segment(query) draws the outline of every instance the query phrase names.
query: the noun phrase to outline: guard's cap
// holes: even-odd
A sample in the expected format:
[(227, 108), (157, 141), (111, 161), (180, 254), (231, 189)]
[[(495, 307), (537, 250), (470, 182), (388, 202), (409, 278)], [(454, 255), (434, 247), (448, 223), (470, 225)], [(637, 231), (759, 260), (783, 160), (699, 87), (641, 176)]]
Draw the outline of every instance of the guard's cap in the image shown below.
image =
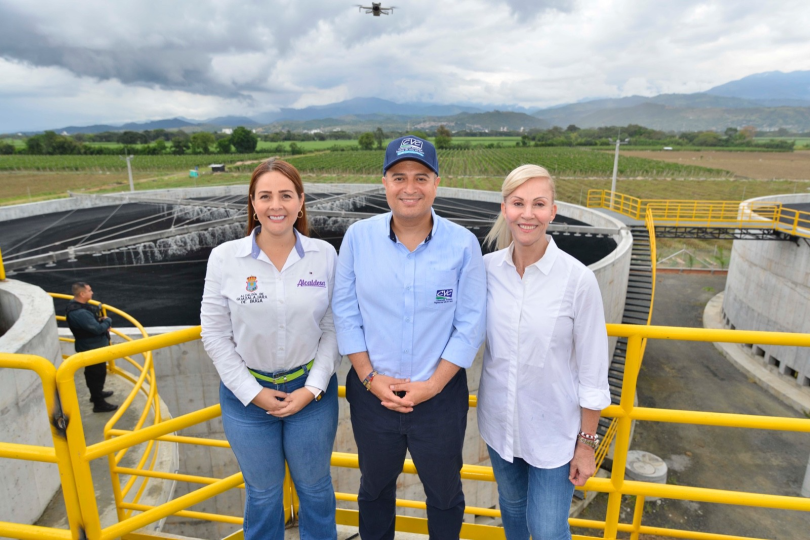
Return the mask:
[(391, 166), (401, 161), (408, 160), (412, 160), (420, 162), (439, 175), (439, 167), (436, 150), (435, 146), (430, 142), (419, 137), (411, 135), (407, 135), (394, 140), (388, 144), (386, 151), (383, 169), (383, 176)]

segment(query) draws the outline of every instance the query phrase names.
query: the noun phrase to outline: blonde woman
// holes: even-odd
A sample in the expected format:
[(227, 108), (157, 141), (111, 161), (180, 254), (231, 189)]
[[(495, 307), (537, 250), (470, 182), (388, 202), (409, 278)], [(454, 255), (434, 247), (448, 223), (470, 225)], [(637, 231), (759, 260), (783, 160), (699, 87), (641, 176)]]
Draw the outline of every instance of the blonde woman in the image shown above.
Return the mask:
[(487, 274), (487, 342), (479, 391), (478, 420), (481, 435), (487, 444), (497, 482), (503, 523), (508, 540), (569, 540), (571, 536), (567, 521), (574, 486), (582, 486), (595, 471), (594, 451), (599, 442), (596, 432), (601, 410), (610, 404), (608, 381), (608, 344), (601, 296), (594, 272), (558, 248), (546, 230), (557, 214), (554, 182), (546, 169), (535, 165), (524, 165), (512, 171), (503, 182), (501, 214), (486, 239), (499, 250), (484, 257)]

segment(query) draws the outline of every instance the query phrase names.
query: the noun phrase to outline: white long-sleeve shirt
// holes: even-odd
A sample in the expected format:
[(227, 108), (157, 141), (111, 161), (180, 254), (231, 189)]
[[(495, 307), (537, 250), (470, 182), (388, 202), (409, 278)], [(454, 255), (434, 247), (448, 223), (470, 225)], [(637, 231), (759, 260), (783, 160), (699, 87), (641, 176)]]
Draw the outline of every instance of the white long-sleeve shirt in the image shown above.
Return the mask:
[(340, 360), (331, 309), (331, 301), (337, 257), (335, 249), (326, 242), (301, 235), (296, 232), (296, 243), (280, 273), (254, 241), (258, 226), (249, 237), (224, 243), (212, 250), (208, 263), (201, 309), (202, 341), (223, 382), (246, 407), (263, 388), (247, 368), (269, 372), (290, 370), (315, 360), (306, 382), (306, 386), (325, 391)]
[(484, 256), (487, 275), (487, 339), (478, 399), (478, 419), (481, 436), (504, 459), (510, 462), (518, 456), (537, 468), (556, 468), (572, 460), (581, 421), (581, 408), (600, 410), (611, 404), (607, 375), (609, 366), (608, 345), (602, 300), (595, 276), (587, 267), (558, 248), (548, 235), (549, 244), (543, 257), (536, 263), (527, 267), (522, 280), (513, 262), (513, 246)]

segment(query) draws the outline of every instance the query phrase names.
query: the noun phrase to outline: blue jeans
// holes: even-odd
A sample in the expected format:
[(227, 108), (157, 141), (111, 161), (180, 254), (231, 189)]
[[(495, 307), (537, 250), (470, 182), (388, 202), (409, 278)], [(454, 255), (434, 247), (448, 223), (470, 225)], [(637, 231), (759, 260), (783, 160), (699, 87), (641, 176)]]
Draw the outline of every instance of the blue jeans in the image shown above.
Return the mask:
[[(276, 418), (252, 403), (244, 406), (224, 384), (220, 384), (220, 398), (224, 431), (240, 466), (246, 484), (246, 499), (243, 530), (245, 540), (283, 540), (285, 530), (283, 500), (283, 486), (286, 459), (300, 501), (299, 516), (299, 530), (301, 540), (333, 540), (337, 538), (335, 516), (336, 502), (330, 474), (330, 459), (337, 428), (338, 409), (337, 378), (333, 374), (326, 392), (320, 401), (313, 401), (297, 413), (285, 418)], [(305, 386), (306, 375), (287, 383), (279, 385), (257, 379), (262, 386), (288, 393)]]
[(531, 466), (520, 458), (515, 458), (512, 463), (505, 461), (495, 450), (487, 446), (497, 483), (503, 526), (508, 540), (528, 540), (531, 534), (532, 540), (571, 540), (571, 535), (568, 523), (568, 517), (573, 495), (574, 486), (569, 479), (570, 468), (569, 463), (553, 469), (543, 469)]

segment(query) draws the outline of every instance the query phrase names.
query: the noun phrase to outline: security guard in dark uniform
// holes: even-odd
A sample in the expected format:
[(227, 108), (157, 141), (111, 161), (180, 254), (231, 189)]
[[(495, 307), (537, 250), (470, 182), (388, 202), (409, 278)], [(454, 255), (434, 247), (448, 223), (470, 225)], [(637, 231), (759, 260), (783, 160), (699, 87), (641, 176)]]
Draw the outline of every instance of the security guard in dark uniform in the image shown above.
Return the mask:
[[(68, 304), (66, 311), (66, 317), (69, 327), (75, 338), (75, 349), (77, 353), (99, 348), (110, 345), (110, 336), (111, 318), (103, 316), (99, 307), (89, 303), (93, 296), (93, 292), (90, 286), (82, 281), (72, 285), (72, 292), (74, 297)], [(119, 406), (108, 402), (106, 398), (111, 396), (114, 392), (103, 390), (106, 378), (106, 362), (86, 366), (84, 372), (86, 383), (91, 394), (90, 401), (94, 403), (93, 412), (99, 413), (115, 411)]]

